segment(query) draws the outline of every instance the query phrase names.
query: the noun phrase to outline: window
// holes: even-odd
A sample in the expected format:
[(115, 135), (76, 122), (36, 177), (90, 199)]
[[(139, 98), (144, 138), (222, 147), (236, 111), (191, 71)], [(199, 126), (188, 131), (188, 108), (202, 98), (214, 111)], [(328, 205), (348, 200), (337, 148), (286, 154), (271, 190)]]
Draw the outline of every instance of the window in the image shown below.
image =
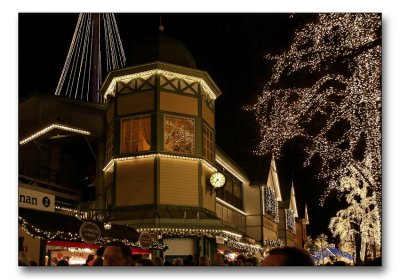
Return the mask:
[(290, 207), (289, 209), (285, 209), (286, 221), (286, 228), (292, 230), (295, 234), (295, 219), (293, 211)]
[(123, 119), (121, 125), (121, 153), (123, 154), (141, 151), (145, 151), (150, 150), (151, 144), (151, 120), (150, 116), (145, 116), (141, 117), (138, 117)]
[(276, 198), (274, 190), (270, 187), (268, 186), (264, 186), (263, 188), (264, 214), (268, 214), (267, 213), (275, 217), (276, 217), (278, 211), (277, 209), (277, 205)]
[(242, 210), (243, 209), (242, 196), (242, 183), (228, 174), (226, 172), (225, 174), (226, 178), (226, 182), (224, 186), (216, 190), (216, 196), (226, 202), (238, 209)]
[(113, 142), (114, 138), (113, 133), (113, 123), (111, 123), (108, 128), (107, 133), (106, 150), (106, 160), (108, 161), (112, 158), (113, 152)]
[(184, 153), (188, 153), (195, 154), (195, 123), (194, 119), (170, 116), (165, 115), (164, 122), (164, 150), (167, 151), (177, 152)]
[(212, 131), (207, 125), (203, 124), (203, 129), (202, 133), (203, 137), (203, 156), (210, 161), (213, 162), (213, 133)]

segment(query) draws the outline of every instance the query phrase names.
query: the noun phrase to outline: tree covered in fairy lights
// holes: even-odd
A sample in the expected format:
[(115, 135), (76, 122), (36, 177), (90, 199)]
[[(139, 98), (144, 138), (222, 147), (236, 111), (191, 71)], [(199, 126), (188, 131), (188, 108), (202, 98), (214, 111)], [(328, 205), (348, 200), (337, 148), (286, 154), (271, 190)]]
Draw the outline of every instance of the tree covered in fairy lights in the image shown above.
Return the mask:
[(365, 167), (361, 170), (352, 166), (348, 167), (348, 175), (341, 178), (338, 190), (345, 195), (346, 200), (348, 207), (337, 212), (336, 216), (330, 219), (329, 227), (334, 237), (337, 236), (342, 244), (351, 243), (355, 248), (356, 260), (359, 264), (364, 261), (367, 254), (374, 258), (380, 255), (381, 241), (381, 217), (376, 192), (372, 189), (368, 180), (372, 179), (370, 160), (367, 158), (365, 162)]
[[(380, 199), (381, 159), (381, 18), (380, 14), (366, 13), (348, 14), (331, 13), (322, 14), (295, 31), (292, 43), (288, 49), (277, 55), (267, 54), (265, 58), (273, 62), (272, 74), (255, 104), (248, 106), (247, 110), (253, 111), (260, 126), (261, 139), (257, 153), (261, 155), (271, 153), (279, 159), (284, 144), (295, 138), (302, 138), (307, 142), (305, 149), (307, 156), (305, 166), (309, 165), (313, 159), (320, 164), (319, 177), (331, 182), (321, 199), (322, 203), (331, 190), (339, 187), (336, 181), (345, 174), (349, 165), (362, 169), (362, 162), (368, 155), (370, 159), (372, 179), (370, 185)], [(295, 18), (302, 15), (294, 15)]]

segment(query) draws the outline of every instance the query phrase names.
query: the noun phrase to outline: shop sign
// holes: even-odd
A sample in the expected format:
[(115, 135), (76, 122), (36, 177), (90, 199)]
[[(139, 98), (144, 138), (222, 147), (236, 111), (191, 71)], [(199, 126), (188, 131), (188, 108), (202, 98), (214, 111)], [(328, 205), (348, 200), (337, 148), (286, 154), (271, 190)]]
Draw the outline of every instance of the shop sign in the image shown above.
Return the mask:
[(139, 237), (139, 244), (141, 248), (147, 250), (151, 247), (152, 243), (152, 238), (150, 234), (145, 232), (142, 232)]
[(53, 195), (37, 191), (21, 187), (19, 187), (19, 207), (27, 208), (31, 209), (47, 211), (54, 212), (55, 208), (55, 196)]
[(84, 242), (91, 243), (98, 241), (101, 235), (101, 233), (100, 229), (98, 225), (92, 222), (84, 222), (81, 226), (79, 232), (79, 234)]
[(224, 244), (224, 238), (225, 240), (224, 236), (216, 236), (216, 243), (219, 244)]

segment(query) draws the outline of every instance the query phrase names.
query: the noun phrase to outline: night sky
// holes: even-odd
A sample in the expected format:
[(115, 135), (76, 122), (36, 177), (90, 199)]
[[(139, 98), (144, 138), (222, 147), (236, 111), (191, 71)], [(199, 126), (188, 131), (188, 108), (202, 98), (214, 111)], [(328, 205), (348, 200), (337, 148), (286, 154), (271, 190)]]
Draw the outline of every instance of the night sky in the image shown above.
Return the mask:
[[(197, 68), (208, 72), (221, 90), (223, 94), (216, 100), (216, 141), (218, 146), (243, 168), (250, 178), (256, 180), (266, 178), (270, 156), (261, 157), (253, 155), (259, 141), (256, 121), (251, 113), (244, 111), (243, 106), (254, 103), (271, 73), (271, 66), (263, 57), (267, 52), (276, 54), (288, 47), (295, 29), (305, 24), (307, 20), (314, 18), (315, 14), (297, 14), (290, 18), (288, 14), (273, 14), (115, 14), (121, 38), (128, 61), (132, 54), (133, 45), (149, 34), (158, 32), (159, 19), (161, 15), (165, 34), (180, 39), (192, 54), (197, 64)], [(79, 14), (19, 14), (19, 25), (18, 61), (19, 69), (19, 96), (22, 97), (32, 91), (36, 91), (47, 94), (54, 94), (68, 51)], [(316, 166), (304, 168), (302, 164), (305, 157), (300, 139), (289, 142), (282, 152), (282, 158), (277, 163), (282, 187), (290, 187), (293, 178), (299, 209), (307, 202), (310, 219), (309, 232), (313, 237), (320, 233), (330, 234), (327, 228), (330, 217), (334, 216), (338, 208), (336, 199), (329, 199), (324, 207), (319, 206), (319, 199), (325, 186), (323, 182), (316, 180)]]

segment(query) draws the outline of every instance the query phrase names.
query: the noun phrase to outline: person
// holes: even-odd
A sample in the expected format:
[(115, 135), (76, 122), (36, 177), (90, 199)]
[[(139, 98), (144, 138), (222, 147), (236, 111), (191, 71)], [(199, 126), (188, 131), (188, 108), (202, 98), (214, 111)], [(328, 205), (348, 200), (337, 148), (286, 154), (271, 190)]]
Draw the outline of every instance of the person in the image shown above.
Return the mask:
[(243, 266), (246, 264), (244, 264), (246, 259), (245, 256), (241, 255), (238, 255), (235, 261), (235, 265), (238, 266)]
[(224, 255), (222, 253), (218, 252), (216, 252), (214, 258), (214, 265), (217, 266), (226, 266), (225, 262), (224, 261)]
[(161, 257), (154, 257), (152, 260), (154, 266), (163, 266), (164, 264), (164, 263)]
[(245, 262), (245, 266), (257, 266), (258, 262), (256, 258), (254, 257), (249, 257), (251, 258), (246, 258)]
[(143, 258), (143, 255), (141, 254), (132, 254), (131, 257), (131, 265), (134, 266), (135, 266), (138, 261)]
[(188, 255), (183, 261), (183, 265), (186, 266), (194, 266), (194, 260), (192, 255)]
[(314, 262), (309, 254), (306, 250), (294, 247), (277, 247), (270, 250), (268, 256), (263, 260), (262, 265), (265, 266), (313, 266)]
[(68, 260), (63, 258), (64, 259), (59, 260), (56, 265), (59, 266), (69, 266), (69, 262)]
[(103, 255), (103, 266), (130, 266), (131, 264), (131, 250), (127, 245), (120, 241), (112, 241), (103, 246), (105, 247)]
[(153, 262), (149, 259), (143, 258), (141, 259), (140, 259), (136, 262), (135, 266), (154, 266)]
[(23, 251), (19, 251), (18, 254), (18, 265), (21, 266), (29, 266), (30, 264), (30, 259), (27, 253)]
[(348, 264), (344, 261), (342, 261), (338, 260), (340, 261), (335, 261), (333, 264), (333, 266), (347, 266)]
[(200, 256), (199, 261), (199, 266), (210, 266), (210, 262), (209, 258), (205, 255), (201, 255), (203, 256)]
[(58, 261), (57, 257), (52, 257), (51, 260), (51, 266), (56, 266)]
[(92, 266), (103, 266), (103, 259), (102, 259), (105, 247), (101, 247), (96, 250), (96, 257), (93, 261)]
[(172, 265), (175, 266), (183, 266), (183, 259), (181, 258), (175, 258), (174, 260), (173, 258)]
[(93, 254), (89, 254), (87, 257), (86, 262), (82, 265), (85, 266), (90, 266), (92, 265), (95, 258), (95, 255)]
[(164, 266), (172, 266), (172, 263), (168, 260), (164, 261), (163, 267)]

